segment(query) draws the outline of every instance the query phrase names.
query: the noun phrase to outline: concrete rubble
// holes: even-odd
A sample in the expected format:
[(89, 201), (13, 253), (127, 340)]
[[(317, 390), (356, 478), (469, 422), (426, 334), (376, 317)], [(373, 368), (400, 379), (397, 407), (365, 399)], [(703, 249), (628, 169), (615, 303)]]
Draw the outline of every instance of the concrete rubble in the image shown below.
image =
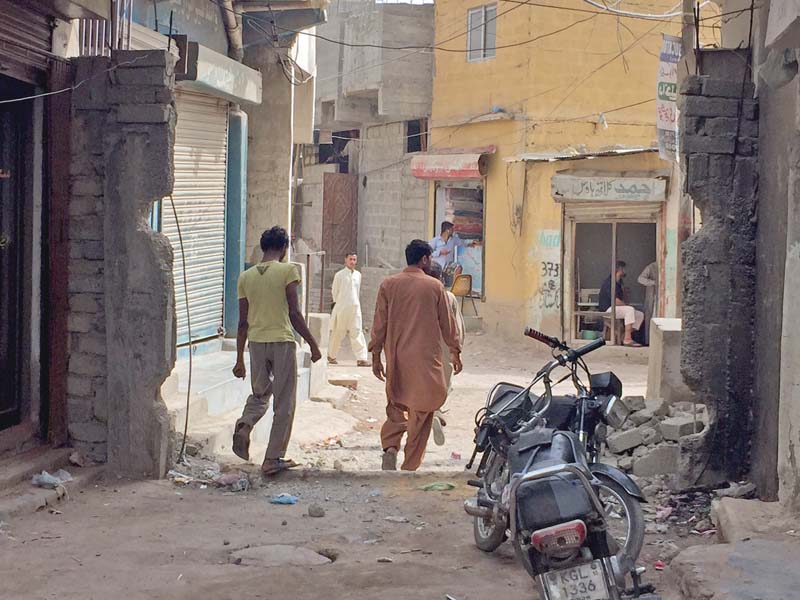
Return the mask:
[(638, 477), (652, 477), (660, 475), (674, 475), (679, 468), (680, 448), (679, 444), (683, 438), (704, 431), (707, 421), (707, 411), (704, 405), (687, 402), (678, 402), (672, 405), (660, 400), (654, 401), (638, 396), (623, 399), (632, 412), (622, 429), (609, 434), (607, 441), (608, 452), (615, 455), (620, 468)]

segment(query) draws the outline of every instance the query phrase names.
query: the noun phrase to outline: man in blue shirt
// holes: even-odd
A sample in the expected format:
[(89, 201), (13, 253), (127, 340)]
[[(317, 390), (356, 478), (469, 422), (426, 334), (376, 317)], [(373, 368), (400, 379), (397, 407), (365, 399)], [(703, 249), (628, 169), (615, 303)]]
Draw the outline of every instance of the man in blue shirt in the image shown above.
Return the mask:
[(432, 260), (437, 263), (443, 268), (448, 264), (456, 260), (455, 252), (456, 248), (463, 248), (467, 245), (454, 232), (454, 223), (447, 221), (443, 221), (441, 225), (441, 234), (433, 239), (429, 244), (433, 250)]

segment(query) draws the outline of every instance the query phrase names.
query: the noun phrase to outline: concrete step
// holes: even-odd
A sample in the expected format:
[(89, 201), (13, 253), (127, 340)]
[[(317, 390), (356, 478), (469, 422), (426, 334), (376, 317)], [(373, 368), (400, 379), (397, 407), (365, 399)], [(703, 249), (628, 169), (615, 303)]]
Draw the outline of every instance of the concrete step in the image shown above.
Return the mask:
[(479, 316), (463, 316), (464, 320), (465, 328), (467, 333), (472, 333), (479, 332), (483, 331), (483, 318)]
[(44, 470), (51, 473), (65, 467), (69, 464), (69, 457), (73, 450), (69, 448), (59, 448), (55, 449), (48, 446), (42, 446), (19, 454), (8, 454), (0, 457), (0, 494), (4, 494), (6, 490), (14, 487), (23, 482), (29, 482), (34, 474), (40, 473)]
[(75, 496), (78, 491), (96, 482), (103, 475), (105, 467), (101, 466), (68, 469), (74, 480), (68, 482), (60, 489), (47, 489), (35, 487), (28, 482), (22, 482), (7, 490), (0, 498), (0, 522), (9, 520), (13, 517), (23, 514), (32, 513), (47, 507), (52, 507)]

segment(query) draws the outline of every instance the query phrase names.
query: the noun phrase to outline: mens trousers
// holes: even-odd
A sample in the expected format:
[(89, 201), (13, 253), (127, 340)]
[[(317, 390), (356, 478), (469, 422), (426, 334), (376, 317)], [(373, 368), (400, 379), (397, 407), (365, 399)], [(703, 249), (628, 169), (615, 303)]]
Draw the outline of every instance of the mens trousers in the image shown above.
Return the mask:
[(252, 393), (248, 398), (241, 417), (237, 422), (237, 430), (240, 423), (254, 427), (266, 413), (269, 407), (270, 399), (274, 398), (274, 413), (266, 457), (267, 461), (284, 457), (291, 437), (296, 401), (297, 364), (296, 357), (296, 344), (292, 342), (272, 342), (268, 343), (250, 342), (249, 346)]
[(382, 449), (394, 448), (399, 449), (404, 432), (407, 436), (404, 452), (404, 461), (400, 469), (407, 471), (414, 471), (418, 469), (422, 462), (431, 430), (434, 412), (421, 412), (410, 410), (405, 407), (389, 402), (386, 409), (387, 419), (381, 430)]

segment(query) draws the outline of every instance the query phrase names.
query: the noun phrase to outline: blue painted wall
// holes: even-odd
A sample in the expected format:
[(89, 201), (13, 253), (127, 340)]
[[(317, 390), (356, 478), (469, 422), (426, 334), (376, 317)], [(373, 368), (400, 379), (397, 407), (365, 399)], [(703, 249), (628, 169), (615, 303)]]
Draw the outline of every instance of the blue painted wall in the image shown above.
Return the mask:
[(244, 111), (233, 109), (229, 112), (227, 189), (226, 198), (226, 236), (225, 267), (224, 312), (224, 325), (227, 337), (235, 337), (238, 324), (238, 305), (237, 286), (238, 276), (245, 267), (246, 202), (247, 161), (248, 117)]

